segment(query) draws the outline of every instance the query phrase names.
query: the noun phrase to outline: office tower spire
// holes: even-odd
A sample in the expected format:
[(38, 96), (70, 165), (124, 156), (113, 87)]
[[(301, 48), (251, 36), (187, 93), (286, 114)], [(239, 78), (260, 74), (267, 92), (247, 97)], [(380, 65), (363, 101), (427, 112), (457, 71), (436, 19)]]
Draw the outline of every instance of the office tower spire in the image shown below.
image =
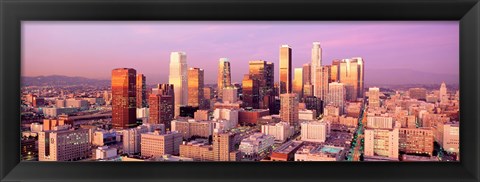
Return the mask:
[(439, 92), (439, 99), (441, 103), (446, 103), (448, 102), (448, 98), (447, 89), (445, 82), (442, 82)]
[(188, 73), (188, 106), (199, 107), (204, 103), (204, 70), (199, 68), (189, 68)]
[(228, 59), (229, 58), (220, 58), (219, 62), (218, 73), (218, 81), (217, 85), (218, 89), (217, 90), (218, 98), (222, 98), (223, 93), (223, 89), (231, 86), (231, 80), (230, 63)]
[(322, 50), (319, 42), (313, 42), (312, 50), (311, 65), (311, 78), (310, 80), (312, 85), (314, 85), (313, 89), (314, 91), (314, 96), (319, 97), (319, 91), (316, 91), (319, 89), (319, 85), (317, 85), (318, 81), (317, 82), (318, 75), (316, 75), (320, 73), (318, 73), (319, 67), (323, 66), (322, 65)]
[(280, 64), (279, 69), (280, 67), (279, 73), (280, 71), (280, 94), (288, 93), (292, 93), (292, 50), (290, 46), (288, 45), (282, 45), (280, 48), (280, 54), (279, 58)]
[(137, 74), (136, 79), (136, 90), (137, 88), (136, 97), (136, 104), (137, 108), (142, 108), (147, 107), (147, 102), (146, 83), (146, 77), (142, 74)]
[(170, 56), (170, 68), (169, 83), (174, 85), (175, 107), (175, 112), (174, 116), (177, 117), (176, 116), (180, 115), (180, 106), (184, 106), (187, 105), (188, 101), (188, 96), (187, 73), (187, 68), (186, 53), (184, 52), (172, 52)]

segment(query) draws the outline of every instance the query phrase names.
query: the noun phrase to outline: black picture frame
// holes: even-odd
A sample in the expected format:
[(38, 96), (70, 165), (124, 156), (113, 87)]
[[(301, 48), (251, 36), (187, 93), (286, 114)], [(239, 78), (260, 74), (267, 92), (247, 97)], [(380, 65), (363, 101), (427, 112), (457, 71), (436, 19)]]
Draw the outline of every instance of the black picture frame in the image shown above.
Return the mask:
[[(479, 116), (480, 26), (480, 5), (477, 0), (317, 0), (156, 0), (37, 0), (0, 0), (0, 7), (0, 57), (0, 181), (181, 181), (359, 181), (479, 181)], [(460, 20), (460, 118), (461, 122), (460, 131), (461, 162), (405, 162), (401, 163), (391, 162), (307, 162), (297, 163), (291, 162), (241, 163), (215, 162), (186, 162), (182, 163), (128, 162), (121, 163), (115, 162), (20, 162), (20, 113), (21, 22), (27, 20), (160, 20), (266, 20), (270, 21), (287, 20), (301, 20), (305, 21), (326, 20)]]

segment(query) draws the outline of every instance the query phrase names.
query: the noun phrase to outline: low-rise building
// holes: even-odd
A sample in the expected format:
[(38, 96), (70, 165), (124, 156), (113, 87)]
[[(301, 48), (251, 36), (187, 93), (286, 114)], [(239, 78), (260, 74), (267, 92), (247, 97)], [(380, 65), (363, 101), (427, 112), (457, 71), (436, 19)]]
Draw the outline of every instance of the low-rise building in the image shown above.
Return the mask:
[(343, 147), (326, 146), (322, 145), (303, 145), (295, 154), (295, 161), (342, 161), (345, 159), (346, 151)]
[(173, 132), (162, 134), (157, 131), (141, 134), (141, 155), (147, 157), (158, 157), (162, 156), (166, 154), (175, 154), (175, 155), (179, 154), (179, 147), (182, 142), (182, 135), (177, 132)]
[(301, 141), (295, 141), (291, 140), (283, 144), (279, 147), (274, 150), (271, 155), (271, 161), (294, 161), (295, 154), (299, 148), (303, 145), (303, 142)]
[(288, 138), (294, 134), (294, 127), (289, 125), (287, 122), (281, 122), (279, 123), (275, 123), (262, 125), (261, 128), (261, 132), (267, 135), (271, 135), (274, 136), (275, 140), (276, 141), (283, 142), (287, 140)]
[(243, 139), (240, 144), (239, 149), (242, 153), (243, 154), (243, 158), (248, 159), (260, 159), (270, 152), (274, 143), (274, 137), (271, 135), (266, 135), (262, 133), (255, 133), (253, 134), (247, 138)]

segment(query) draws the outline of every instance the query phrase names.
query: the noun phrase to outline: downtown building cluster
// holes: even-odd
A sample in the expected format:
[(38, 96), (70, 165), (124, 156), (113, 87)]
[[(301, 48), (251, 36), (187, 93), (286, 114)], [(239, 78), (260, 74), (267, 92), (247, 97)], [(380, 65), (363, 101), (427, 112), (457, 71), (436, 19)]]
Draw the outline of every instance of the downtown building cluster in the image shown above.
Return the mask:
[[(234, 66), (227, 57), (218, 59), (217, 82), (214, 86), (204, 83), (204, 68), (188, 67), (186, 52), (171, 52), (168, 83), (147, 84), (148, 76), (132, 68), (117, 68), (112, 70), (110, 88), (97, 92), (91, 97), (81, 98), (70, 96), (43, 98), (29, 93), (24, 98), (32, 108), (41, 108), (44, 117), (32, 122), (28, 132), (24, 132), (22, 140), (22, 155), (36, 154), (39, 161), (72, 161), (87, 160), (110, 161), (298, 161), (433, 160), (435, 150), (445, 155), (458, 153), (458, 98), (448, 93), (444, 83), (438, 92), (431, 93), (423, 88), (412, 88), (406, 91), (398, 91), (394, 94), (381, 92), (379, 88), (373, 87), (366, 90), (364, 84), (364, 60), (360, 57), (333, 60), (330, 65), (322, 65), (322, 49), (319, 42), (313, 42), (311, 60), (300, 68), (292, 68), (293, 48), (288, 45), (280, 45), (279, 50), (278, 83), (274, 80), (275, 70), (274, 63), (263, 60), (248, 61), (248, 72), (244, 74), (240, 83), (232, 83), (231, 70)], [(434, 149), (434, 143), (439, 143), (439, 150)]]

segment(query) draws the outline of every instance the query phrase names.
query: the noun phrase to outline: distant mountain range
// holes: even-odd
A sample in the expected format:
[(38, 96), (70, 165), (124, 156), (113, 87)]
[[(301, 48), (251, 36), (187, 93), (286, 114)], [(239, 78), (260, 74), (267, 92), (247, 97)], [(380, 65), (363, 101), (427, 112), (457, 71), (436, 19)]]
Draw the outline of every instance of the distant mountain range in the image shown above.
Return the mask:
[(369, 69), (365, 71), (365, 83), (371, 85), (379, 84), (392, 85), (417, 84), (440, 84), (444, 81), (447, 85), (458, 84), (460, 79), (459, 75), (449, 74), (444, 74), (432, 73), (417, 71), (406, 69)]
[(57, 75), (53, 75), (49, 76), (44, 76), (26, 77), (22, 77), (21, 85), (24, 86), (57, 86), (78, 85), (82, 85), (103, 86), (107, 86), (110, 84), (110, 80), (105, 80), (93, 79), (81, 77), (73, 77)]
[[(439, 84), (444, 81), (445, 81), (447, 85), (459, 85), (459, 75), (447, 74), (430, 73), (405, 69), (366, 69), (365, 72), (365, 85), (395, 85), (418, 84)], [(49, 76), (22, 77), (22, 86), (53, 86), (80, 85), (84, 85), (107, 86), (111, 84), (109, 80), (94, 79), (82, 77), (73, 77), (57, 75), (52, 75)]]

